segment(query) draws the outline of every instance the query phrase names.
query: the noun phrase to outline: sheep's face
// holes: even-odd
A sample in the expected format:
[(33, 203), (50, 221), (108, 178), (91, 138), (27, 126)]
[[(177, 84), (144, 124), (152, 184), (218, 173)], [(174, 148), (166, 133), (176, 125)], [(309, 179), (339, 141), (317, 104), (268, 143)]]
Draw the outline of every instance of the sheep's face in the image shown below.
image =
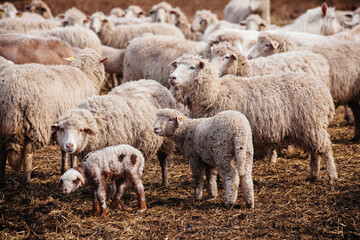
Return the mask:
[(194, 32), (199, 32), (204, 33), (206, 28), (207, 28), (208, 25), (208, 21), (202, 17), (197, 15), (195, 15), (195, 17), (191, 25), (191, 31)]
[(264, 57), (272, 55), (279, 52), (280, 43), (278, 41), (270, 39), (266, 37), (259, 37), (257, 42), (248, 56), (248, 59), (252, 59), (263, 56)]
[(190, 85), (193, 80), (197, 77), (199, 70), (201, 70), (204, 66), (204, 62), (188, 61), (190, 62), (178, 62), (174, 61), (169, 65), (174, 69), (172, 72), (169, 77), (169, 82), (172, 87), (180, 89), (183, 92), (187, 90)]
[(314, 25), (321, 24), (321, 28), (320, 31), (322, 35), (331, 35), (336, 34), (336, 33), (341, 31), (342, 29), (338, 20), (336, 17), (335, 12), (335, 8), (328, 8), (326, 4), (324, 3), (321, 8), (322, 13), (322, 17), (320, 18), (315, 18), (316, 20), (312, 22), (308, 23)]
[(124, 16), (127, 18), (144, 18), (145, 16), (145, 14), (143, 10), (138, 6), (137, 6), (131, 5), (133, 6), (129, 6), (125, 11), (126, 15)]
[(158, 116), (154, 126), (154, 133), (160, 136), (171, 137), (173, 136), (175, 132), (183, 122), (183, 117), (181, 116), (172, 117), (166, 116)]
[(90, 29), (94, 31), (95, 33), (99, 33), (101, 31), (102, 25), (108, 20), (102, 14), (96, 13), (90, 17), (91, 24), (90, 22)]
[(237, 75), (238, 60), (238, 56), (234, 53), (229, 53), (222, 57), (223, 59), (218, 72), (219, 73), (219, 77), (221, 77), (227, 74)]
[(61, 149), (66, 152), (71, 154), (76, 153), (74, 154), (79, 153), (83, 151), (87, 145), (89, 137), (95, 135), (95, 132), (89, 128), (88, 127), (80, 127), (80, 125), (84, 125), (85, 126), (85, 124), (70, 125), (68, 122), (62, 122), (59, 124), (54, 124), (51, 128), (52, 132), (56, 132), (57, 138), (58, 143)]
[(63, 187), (63, 192), (66, 194), (68, 194), (75, 191), (77, 189), (85, 184), (83, 176), (80, 173), (80, 172), (74, 169), (70, 169), (64, 173), (60, 178), (59, 181), (59, 185)]
[(164, 23), (167, 22), (167, 14), (164, 8), (158, 8), (158, 9), (150, 11), (151, 18), (152, 22)]
[(47, 6), (44, 2), (40, 1), (32, 1), (31, 4), (25, 7), (26, 11), (33, 12), (31, 13), (36, 13), (44, 17), (45, 18), (49, 18), (50, 15), (49, 10)]

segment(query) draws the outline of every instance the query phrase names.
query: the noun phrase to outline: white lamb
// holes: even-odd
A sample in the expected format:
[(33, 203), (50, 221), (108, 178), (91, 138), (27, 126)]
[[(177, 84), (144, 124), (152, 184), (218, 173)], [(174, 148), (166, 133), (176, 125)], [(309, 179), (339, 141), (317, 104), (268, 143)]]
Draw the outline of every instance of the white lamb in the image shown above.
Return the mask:
[(59, 185), (62, 185), (64, 194), (68, 194), (83, 186), (90, 185), (92, 189), (93, 205), (92, 215), (104, 217), (108, 215), (109, 211), (106, 204), (106, 183), (110, 178), (112, 182), (112, 202), (110, 208), (114, 209), (118, 207), (121, 198), (126, 188), (132, 185), (135, 189), (138, 196), (139, 212), (142, 212), (146, 210), (146, 203), (143, 183), (141, 179), (145, 161), (141, 152), (132, 146), (123, 144), (123, 145), (110, 146), (90, 153), (85, 157), (83, 162), (76, 167), (68, 170), (59, 178)]
[(242, 188), (247, 206), (254, 209), (254, 196), (252, 175), (253, 155), (253, 148), (251, 130), (250, 124), (247, 119), (242, 113), (234, 111), (225, 111), (209, 118), (191, 119), (187, 117), (182, 113), (176, 110), (168, 109), (162, 109), (157, 112), (157, 120), (154, 126), (155, 133), (159, 135), (173, 140), (181, 151), (187, 155), (195, 182), (194, 199), (199, 201), (202, 197), (203, 181), (203, 175), (205, 170), (211, 174), (208, 177), (211, 198), (217, 197), (217, 190), (216, 179), (218, 170), (225, 181), (226, 191), (226, 196), (225, 207), (229, 208), (236, 203), (238, 192), (239, 179), (241, 180)]
[(324, 157), (330, 180), (329, 184), (333, 185), (337, 179), (337, 175), (332, 150), (330, 138), (326, 128), (334, 115), (334, 104), (329, 90), (326, 85), (309, 74), (303, 73), (289, 73), (274, 75), (268, 75), (249, 78), (242, 78), (231, 75), (226, 75), (220, 79), (215, 68), (207, 61), (196, 56), (185, 55), (175, 60), (171, 65), (175, 68), (169, 78), (170, 84), (180, 90), (185, 104), (189, 109), (192, 117), (196, 118), (213, 116), (224, 110), (236, 110), (242, 112), (249, 120), (252, 130), (255, 151), (265, 148), (269, 150), (283, 148), (291, 144), (302, 147), (306, 151), (311, 153), (310, 172), (308, 179), (314, 180), (318, 177), (320, 169), (320, 159)]

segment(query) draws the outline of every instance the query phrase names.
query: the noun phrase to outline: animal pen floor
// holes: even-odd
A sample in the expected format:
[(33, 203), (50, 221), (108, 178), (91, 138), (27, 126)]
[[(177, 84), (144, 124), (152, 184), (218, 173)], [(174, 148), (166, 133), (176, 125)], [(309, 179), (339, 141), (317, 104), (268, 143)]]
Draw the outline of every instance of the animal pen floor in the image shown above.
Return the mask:
[(340, 179), (332, 191), (327, 183), (328, 177), (322, 161), (321, 178), (318, 182), (312, 183), (305, 181), (309, 168), (309, 161), (306, 155), (300, 151), (279, 158), (277, 165), (272, 167), (265, 159), (255, 160), (253, 172), (255, 195), (255, 210), (246, 209), (241, 191), (236, 205), (230, 210), (224, 209), (224, 188), (220, 189), (219, 197), (215, 200), (207, 198), (206, 189), (203, 201), (193, 202), (193, 181), (187, 160), (182, 155), (177, 155), (169, 161), (169, 178), (170, 186), (166, 188), (160, 185), (160, 167), (156, 159), (147, 161), (143, 180), (145, 187), (148, 210), (143, 213), (137, 213), (137, 200), (134, 191), (126, 191), (120, 209), (111, 211), (107, 218), (93, 217), (89, 216), (92, 205), (89, 189), (84, 187), (69, 195), (63, 194), (61, 189), (56, 186), (60, 175), (60, 152), (57, 146), (51, 146), (35, 153), (34, 161), (34, 171), (30, 186), (19, 184), (20, 174), (7, 168), (8, 173), (7, 186), (0, 188), (0, 239), (132, 239), (170, 239), (249, 238), (304, 239), (335, 238), (360, 239), (360, 144), (354, 144), (350, 141), (353, 133), (353, 127), (347, 126), (343, 116), (343, 108), (339, 108), (336, 117), (329, 130), (333, 144), (334, 154)]

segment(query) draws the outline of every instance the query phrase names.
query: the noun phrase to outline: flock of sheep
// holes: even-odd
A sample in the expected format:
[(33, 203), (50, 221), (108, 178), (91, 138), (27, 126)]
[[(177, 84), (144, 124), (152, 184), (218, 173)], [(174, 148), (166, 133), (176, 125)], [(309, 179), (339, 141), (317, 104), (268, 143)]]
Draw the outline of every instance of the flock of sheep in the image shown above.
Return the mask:
[[(140, 6), (130, 6), (125, 10), (116, 7), (107, 15), (98, 11), (89, 16), (74, 7), (55, 17), (48, 6), (42, 0), (33, 0), (23, 13), (8, 2), (0, 5), (0, 184), (6, 184), (5, 171), (6, 162), (16, 170), (23, 171), (24, 182), (30, 182), (32, 167), (32, 157), (35, 150), (56, 142), (60, 146), (62, 159), (60, 183), (64, 193), (69, 193), (84, 185), (92, 186), (94, 203), (93, 214), (103, 216), (109, 214), (106, 202), (106, 181), (111, 178), (111, 210), (117, 207), (126, 188), (133, 184), (138, 195), (139, 211), (146, 210), (144, 187), (141, 180), (145, 160), (158, 157), (162, 172), (162, 184), (167, 187), (167, 158), (171, 156), (176, 148), (188, 158), (195, 182), (194, 199), (201, 200), (205, 173), (211, 198), (218, 196), (217, 179), (218, 171), (226, 184), (225, 206), (229, 208), (236, 203), (240, 182), (247, 207), (254, 208), (254, 195), (252, 175), (253, 156), (267, 156), (272, 163), (276, 163), (277, 152), (291, 145), (300, 147), (310, 155), (309, 181), (319, 178), (321, 158), (325, 163), (331, 186), (338, 178), (329, 134), (327, 128), (333, 117), (337, 106), (346, 104), (349, 116), (355, 126), (355, 140), (360, 140), (360, 25), (360, 8), (353, 12), (337, 11), (325, 4), (307, 11), (291, 24), (280, 27), (270, 23), (270, 0), (231, 0), (224, 10), (224, 21), (208, 10), (197, 10), (192, 23), (179, 8), (163, 2), (154, 5), (148, 18)], [(116, 75), (122, 75), (122, 83), (105, 95), (98, 95), (103, 84)], [(68, 160), (71, 166), (68, 171)]]

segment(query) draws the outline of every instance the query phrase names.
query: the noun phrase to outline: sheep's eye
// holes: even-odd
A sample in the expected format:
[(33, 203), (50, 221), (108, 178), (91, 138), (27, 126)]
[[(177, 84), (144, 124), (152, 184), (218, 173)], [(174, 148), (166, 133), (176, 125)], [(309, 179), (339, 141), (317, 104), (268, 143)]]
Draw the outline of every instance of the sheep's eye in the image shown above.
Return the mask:
[(175, 120), (171, 119), (168, 119), (168, 122), (173, 122)]
[(191, 70), (195, 70), (195, 66), (190, 66), (189, 70), (190, 69)]
[(230, 56), (226, 56), (223, 58), (227, 59), (230, 59)]
[(76, 179), (72, 181), (74, 182), (72, 183), (77, 184), (79, 181), (79, 179)]
[(200, 24), (205, 24), (206, 23), (206, 19), (205, 21), (204, 19), (200, 21)]
[(272, 45), (270, 43), (266, 43), (265, 45), (266, 47), (270, 47)]
[(59, 132), (60, 130), (60, 132), (64, 132), (64, 128), (60, 128)]

